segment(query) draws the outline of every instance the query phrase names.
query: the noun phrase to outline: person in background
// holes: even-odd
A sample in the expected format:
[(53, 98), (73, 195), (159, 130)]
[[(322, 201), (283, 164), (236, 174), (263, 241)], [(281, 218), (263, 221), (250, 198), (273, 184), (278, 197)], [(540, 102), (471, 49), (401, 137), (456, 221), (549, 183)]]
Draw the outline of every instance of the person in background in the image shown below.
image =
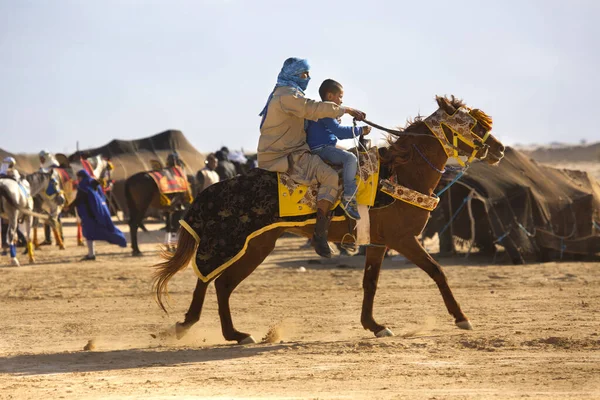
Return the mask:
[(21, 177), (19, 172), (16, 168), (16, 161), (14, 157), (6, 157), (2, 162), (0, 166), (0, 177), (10, 178), (20, 183)]
[(219, 182), (219, 176), (216, 171), (217, 166), (218, 162), (214, 153), (210, 153), (207, 157), (205, 161), (205, 166), (202, 170), (198, 171), (196, 178), (197, 187), (197, 191), (196, 195), (200, 193), (208, 187), (213, 184)]
[(55, 157), (52, 154), (45, 150), (41, 150), (39, 154), (40, 166), (40, 171), (46, 173), (50, 172), (51, 169), (55, 167), (59, 167), (59, 164)]
[(111, 218), (104, 194), (100, 186), (99, 182), (90, 177), (89, 173), (83, 169), (77, 172), (78, 187), (76, 199), (71, 205), (76, 207), (79, 216), (81, 220), (83, 235), (87, 239), (88, 255), (83, 258), (82, 261), (96, 260), (94, 241), (101, 240), (124, 247), (128, 245), (123, 234), (114, 224)]
[(216, 169), (216, 171), (219, 176), (219, 180), (222, 181), (232, 178), (236, 175), (236, 171), (235, 167), (233, 163), (229, 161), (228, 156), (228, 148), (223, 148), (227, 151), (220, 150), (215, 153), (215, 156), (218, 162)]

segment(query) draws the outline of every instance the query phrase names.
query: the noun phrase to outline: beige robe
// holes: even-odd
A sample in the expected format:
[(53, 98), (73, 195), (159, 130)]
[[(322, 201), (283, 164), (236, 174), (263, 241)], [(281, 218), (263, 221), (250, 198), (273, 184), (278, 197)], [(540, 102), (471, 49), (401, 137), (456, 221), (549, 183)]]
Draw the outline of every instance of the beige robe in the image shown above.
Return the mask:
[(275, 90), (273, 97), (268, 105), (266, 118), (260, 129), (261, 134), (258, 147), (258, 166), (269, 171), (282, 172), (287, 172), (293, 180), (299, 183), (309, 185), (319, 182), (320, 188), (317, 198), (333, 202), (338, 196), (338, 174), (317, 156), (310, 153), (310, 149), (306, 142), (305, 119), (316, 121), (323, 118), (339, 118), (345, 113), (344, 108), (331, 102), (321, 102), (307, 99), (297, 89), (290, 87), (280, 87)]

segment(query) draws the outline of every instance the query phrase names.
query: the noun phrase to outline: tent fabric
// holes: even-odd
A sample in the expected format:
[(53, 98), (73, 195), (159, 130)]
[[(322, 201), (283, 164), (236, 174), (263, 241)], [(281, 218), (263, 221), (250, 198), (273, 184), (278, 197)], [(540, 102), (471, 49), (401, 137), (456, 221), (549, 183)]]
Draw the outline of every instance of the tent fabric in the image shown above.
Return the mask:
[[(566, 254), (583, 254), (590, 255), (600, 253), (600, 186), (597, 180), (586, 172), (554, 168), (538, 164), (520, 152), (508, 147), (504, 158), (496, 167), (483, 162), (474, 163), (451, 189), (442, 196), (440, 204), (433, 214), (429, 225), (426, 229), (426, 235), (430, 236), (446, 227), (444, 232), (467, 241), (473, 241), (478, 248), (489, 250), (499, 244), (505, 247), (515, 264), (533, 256), (538, 259), (561, 258)], [(450, 174), (442, 179), (440, 186), (447, 184), (454, 176)], [(470, 194), (474, 200), (467, 201)]]
[(16, 161), (16, 166), (19, 171), (24, 175), (32, 173), (38, 170), (40, 166), (39, 157), (35, 154), (14, 154), (0, 148), (0, 161), (7, 157), (14, 157)]
[(200, 153), (187, 139), (180, 130), (169, 130), (152, 136), (136, 140), (113, 140), (103, 146), (77, 152), (69, 156), (69, 160), (73, 161), (83, 157), (88, 157), (100, 154), (111, 159), (114, 166), (112, 177), (115, 181), (112, 196), (121, 210), (127, 211), (124, 188), (125, 180), (131, 176), (139, 172), (152, 170), (152, 160), (158, 160), (165, 166), (169, 154), (176, 151), (185, 165), (184, 172), (188, 175), (195, 176), (197, 172), (204, 167), (205, 156)]

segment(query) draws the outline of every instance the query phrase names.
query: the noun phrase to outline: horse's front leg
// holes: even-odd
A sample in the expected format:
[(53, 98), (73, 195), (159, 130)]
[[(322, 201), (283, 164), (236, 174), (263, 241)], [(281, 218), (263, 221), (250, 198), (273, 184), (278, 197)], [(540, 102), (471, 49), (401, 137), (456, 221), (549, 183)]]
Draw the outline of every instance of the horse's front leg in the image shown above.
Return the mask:
[(61, 208), (56, 208), (51, 214), (51, 216), (53, 223), (51, 223), (51, 228), (55, 237), (55, 241), (60, 250), (65, 250), (65, 246), (63, 240), (61, 232), (62, 230), (61, 223), (59, 219)]
[(472, 326), (468, 319), (462, 311), (450, 288), (445, 274), (440, 264), (433, 259), (422, 246), (416, 237), (406, 237), (401, 240), (395, 240), (392, 248), (404, 255), (407, 259), (411, 261), (424, 271), (434, 280), (438, 287), (448, 311), (455, 318), (455, 323), (459, 328), (464, 329), (471, 330)]
[(376, 291), (381, 267), (387, 248), (385, 247), (368, 247), (366, 251), (365, 270), (363, 280), (363, 287), (364, 293), (361, 316), (361, 323), (364, 328), (369, 330), (379, 337), (393, 336), (392, 331), (376, 322), (373, 317), (373, 309), (374, 299)]
[(23, 221), (23, 231), (25, 235), (26, 243), (27, 254), (29, 259), (29, 263), (31, 264), (35, 263), (34, 250), (33, 242), (31, 236), (31, 231), (33, 223), (33, 216), (26, 216)]

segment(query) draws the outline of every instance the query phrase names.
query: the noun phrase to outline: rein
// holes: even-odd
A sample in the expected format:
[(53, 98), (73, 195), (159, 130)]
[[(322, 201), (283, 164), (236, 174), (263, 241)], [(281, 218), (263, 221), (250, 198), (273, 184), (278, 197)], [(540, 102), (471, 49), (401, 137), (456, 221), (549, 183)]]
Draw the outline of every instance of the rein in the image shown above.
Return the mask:
[[(447, 146), (448, 146), (454, 149), (454, 158), (456, 158), (463, 167), (454, 179), (435, 195), (438, 198), (462, 177), (470, 165), (478, 149), (475, 149), (466, 163), (462, 162), (458, 156), (458, 150), (456, 136), (454, 138), (454, 143), (447, 142)], [(437, 140), (439, 140), (438, 136), (433, 136), (422, 134), (408, 133), (402, 130), (386, 128), (382, 126), (365, 119), (361, 121), (375, 128), (391, 134), (398, 137), (403, 136), (420, 136), (431, 137)], [(450, 169), (455, 171), (459, 169), (447, 167), (441, 170), (434, 166), (413, 142), (413, 146), (422, 158), (427, 162), (429, 166), (437, 172), (443, 174)], [(489, 131), (485, 136), (483, 140), (485, 142), (489, 135)]]

